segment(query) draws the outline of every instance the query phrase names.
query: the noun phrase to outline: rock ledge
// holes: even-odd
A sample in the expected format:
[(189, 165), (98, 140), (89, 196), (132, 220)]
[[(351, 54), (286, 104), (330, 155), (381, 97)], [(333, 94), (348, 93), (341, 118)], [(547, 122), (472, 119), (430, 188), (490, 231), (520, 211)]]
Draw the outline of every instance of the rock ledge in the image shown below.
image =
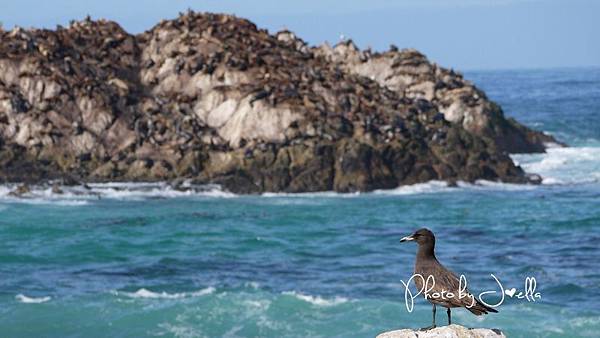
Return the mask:
[(493, 338), (506, 337), (499, 329), (475, 328), (469, 328), (455, 324), (451, 325), (440, 327), (426, 331), (422, 331), (410, 329), (405, 329), (390, 331), (379, 334), (376, 338), (431, 338), (435, 337), (454, 338)]

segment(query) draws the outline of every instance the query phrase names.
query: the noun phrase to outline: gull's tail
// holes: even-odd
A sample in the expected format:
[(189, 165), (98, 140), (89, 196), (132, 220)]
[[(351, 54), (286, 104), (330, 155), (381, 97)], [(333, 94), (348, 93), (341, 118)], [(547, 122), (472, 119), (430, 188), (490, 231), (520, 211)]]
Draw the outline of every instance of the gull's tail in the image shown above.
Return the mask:
[(497, 313), (499, 312), (495, 309), (490, 307), (482, 303), (478, 300), (476, 298), (476, 302), (471, 308), (467, 307), (467, 311), (468, 310), (474, 314), (477, 315), (487, 314), (488, 312)]

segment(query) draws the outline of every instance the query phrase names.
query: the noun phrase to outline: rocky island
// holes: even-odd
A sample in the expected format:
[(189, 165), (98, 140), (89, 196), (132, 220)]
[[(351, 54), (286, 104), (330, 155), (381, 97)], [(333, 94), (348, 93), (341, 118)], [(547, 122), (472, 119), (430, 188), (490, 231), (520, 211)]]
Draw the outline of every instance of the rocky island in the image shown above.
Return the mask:
[(57, 179), (66, 184), (117, 181), (190, 181), (197, 184), (217, 184), (235, 193), (333, 191), (346, 192), (385, 189), (432, 180), (472, 182), (479, 179), (519, 183), (535, 182), (510, 160), (509, 153), (544, 152), (546, 142), (557, 142), (550, 136), (534, 131), (503, 115), (502, 109), (459, 73), (432, 63), (417, 50), (392, 48), (382, 53), (358, 49), (350, 40), (334, 45), (311, 46), (287, 30), (272, 34), (248, 21), (230, 15), (189, 12), (135, 36), (126, 32), (114, 21), (84, 19), (53, 30), (15, 28), (9, 31), (0, 30), (0, 181), (34, 183)]

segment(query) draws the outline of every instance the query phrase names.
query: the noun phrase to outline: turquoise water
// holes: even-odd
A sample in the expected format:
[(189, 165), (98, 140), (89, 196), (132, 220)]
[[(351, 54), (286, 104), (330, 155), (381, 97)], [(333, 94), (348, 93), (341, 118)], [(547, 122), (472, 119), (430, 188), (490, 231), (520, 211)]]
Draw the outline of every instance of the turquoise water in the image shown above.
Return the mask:
[[(454, 271), (465, 274), (472, 292), (499, 289), (490, 274), (497, 276), (505, 288), (524, 289), (525, 277), (535, 277), (541, 298), (534, 302), (506, 297), (497, 314), (477, 317), (462, 309), (453, 310), (454, 322), (469, 326), (501, 328), (510, 337), (597, 336), (600, 327), (600, 129), (600, 69), (573, 69), (569, 70), (476, 72), (465, 74), (503, 106), (507, 115), (555, 135), (575, 148), (551, 149), (547, 154), (514, 156), (526, 170), (541, 173), (545, 183), (538, 187), (487, 183), (450, 188), (437, 182), (360, 195), (321, 194), (237, 196), (215, 190), (195, 193), (179, 193), (161, 185), (94, 185), (94, 194), (75, 189), (58, 196), (39, 188), (25, 201), (8, 197), (9, 187), (0, 187), (0, 337), (350, 337), (371, 337), (382, 331), (404, 327), (418, 328), (430, 324), (431, 306), (419, 298), (412, 313), (406, 311), (402, 282), (411, 276), (416, 247), (411, 243), (398, 243), (399, 238), (426, 224), (437, 234), (437, 257)], [(445, 323), (445, 314), (438, 310), (438, 323)]]

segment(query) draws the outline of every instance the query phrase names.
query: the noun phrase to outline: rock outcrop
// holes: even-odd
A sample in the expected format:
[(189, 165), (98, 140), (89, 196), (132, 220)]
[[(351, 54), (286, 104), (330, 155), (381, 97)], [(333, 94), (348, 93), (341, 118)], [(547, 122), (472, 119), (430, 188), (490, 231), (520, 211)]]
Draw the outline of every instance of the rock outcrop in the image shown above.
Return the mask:
[(376, 338), (499, 338), (506, 337), (501, 331), (496, 329), (474, 328), (467, 328), (463, 326), (453, 324), (451, 325), (445, 326), (425, 331), (406, 329), (391, 331), (379, 334)]
[(521, 183), (531, 182), (524, 172), (512, 162), (506, 152), (544, 151), (543, 143), (555, 140), (503, 117), (502, 110), (459, 74), (428, 62), (424, 56), (413, 50), (391, 50), (382, 54), (360, 51), (348, 41), (335, 47), (311, 47), (287, 31), (272, 35), (248, 21), (228, 15), (187, 13), (174, 20), (164, 21), (143, 34), (130, 35), (114, 22), (86, 19), (55, 30), (29, 29), (0, 30), (0, 180), (32, 183), (49, 179), (61, 179), (66, 183), (85, 181), (153, 181), (189, 179), (196, 183), (217, 183), (234, 192), (249, 193), (268, 191), (298, 192), (332, 190), (344, 192), (391, 188), (436, 179), (449, 181), (482, 179)]
[(461, 74), (429, 62), (424, 55), (413, 49), (398, 50), (394, 47), (383, 53), (373, 53), (369, 50), (361, 51), (349, 40), (337, 45), (333, 48), (327, 45), (316, 48), (316, 53), (325, 56), (329, 61), (337, 63), (348, 72), (368, 77), (380, 84), (406, 97), (426, 100), (432, 103), (438, 111), (442, 113), (447, 121), (462, 125), (465, 130), (494, 142), (499, 150), (511, 153), (520, 153), (543, 152), (545, 148), (545, 143), (556, 142), (552, 137), (532, 130), (518, 123), (513, 118), (506, 119), (500, 107), (486, 97), (485, 93), (463, 78)]

